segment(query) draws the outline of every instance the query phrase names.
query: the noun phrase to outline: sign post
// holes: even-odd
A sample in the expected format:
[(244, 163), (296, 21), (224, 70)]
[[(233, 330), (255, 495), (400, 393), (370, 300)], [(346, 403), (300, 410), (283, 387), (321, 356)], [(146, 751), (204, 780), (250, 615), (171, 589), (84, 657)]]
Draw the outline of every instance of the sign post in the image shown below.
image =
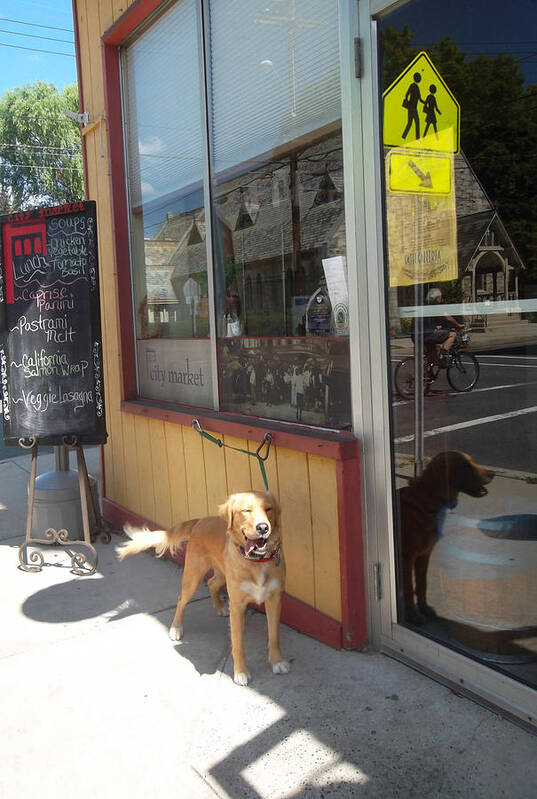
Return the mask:
[(46, 529), (43, 539), (32, 539), (32, 527), (38, 446), (42, 444), (74, 448), (77, 453), (78, 473), (85, 542), (76, 542), (89, 550), (95, 561), (88, 572), (85, 553), (76, 552), (72, 557), (73, 570), (79, 574), (94, 573), (97, 563), (97, 554), (91, 543), (87, 504), (89, 483), (82, 448), (82, 444), (102, 444), (106, 442), (97, 250), (96, 211), (95, 202), (78, 202), (65, 205), (10, 214), (0, 218), (0, 373), (3, 400), (3, 433), (5, 443), (21, 446), (32, 452), (26, 539), (18, 552), (22, 569), (34, 571), (41, 569), (44, 557), (38, 552), (32, 552), (29, 559), (35, 566), (27, 564), (27, 549), (30, 544), (55, 544), (73, 546), (67, 530)]

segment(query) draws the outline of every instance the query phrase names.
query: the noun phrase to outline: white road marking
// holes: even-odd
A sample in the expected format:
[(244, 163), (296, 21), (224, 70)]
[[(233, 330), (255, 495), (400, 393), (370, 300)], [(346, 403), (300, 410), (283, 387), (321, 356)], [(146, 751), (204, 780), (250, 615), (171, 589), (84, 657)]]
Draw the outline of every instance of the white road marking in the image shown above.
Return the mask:
[[(460, 397), (481, 392), (506, 389), (514, 387), (524, 387), (530, 385), (534, 385), (537, 381), (525, 381), (520, 383), (500, 385), (485, 387), (474, 389), (470, 392), (457, 392), (453, 391), (445, 393), (449, 396), (453, 396)], [(414, 401), (409, 399), (407, 400), (403, 400), (392, 403), (393, 407), (401, 406), (410, 404)]]
[(526, 360), (537, 360), (537, 356), (513, 355), (494, 355), (484, 353), (478, 356), (479, 358), (483, 357), (490, 358), (514, 359), (520, 359), (522, 358)]
[(489, 363), (478, 359), (479, 366), (484, 366), (497, 368), (522, 369), (537, 369), (537, 364), (511, 364), (493, 363)]
[[(502, 414), (497, 414), (490, 416), (466, 421), (455, 424), (429, 430), (424, 432), (424, 437), (426, 438), (457, 430), (508, 419), (537, 412), (537, 406), (533, 406)], [(406, 443), (414, 440), (414, 435), (412, 435), (396, 438), (394, 443)]]

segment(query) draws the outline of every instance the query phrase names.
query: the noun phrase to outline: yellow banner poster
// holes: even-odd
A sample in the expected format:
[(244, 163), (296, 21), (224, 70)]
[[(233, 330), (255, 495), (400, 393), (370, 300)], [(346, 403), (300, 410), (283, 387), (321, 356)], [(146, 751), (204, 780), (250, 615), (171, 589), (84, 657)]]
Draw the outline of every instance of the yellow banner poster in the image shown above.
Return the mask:
[(387, 227), (390, 286), (406, 286), (422, 283), (456, 280), (458, 275), (456, 204), (453, 177), (453, 159), (451, 158), (450, 168), (451, 176), (448, 182), (452, 190), (447, 194), (430, 194), (418, 191), (414, 192), (390, 191), (390, 164), (391, 160), (390, 153), (386, 159), (386, 179)]

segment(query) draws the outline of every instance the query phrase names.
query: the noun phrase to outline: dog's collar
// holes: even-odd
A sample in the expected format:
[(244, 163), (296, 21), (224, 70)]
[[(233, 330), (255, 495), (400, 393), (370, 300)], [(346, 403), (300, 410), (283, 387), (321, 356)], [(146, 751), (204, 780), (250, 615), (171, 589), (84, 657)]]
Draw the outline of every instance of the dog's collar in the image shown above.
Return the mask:
[(281, 548), (279, 543), (276, 548), (269, 555), (265, 557), (253, 556), (247, 556), (244, 547), (239, 546), (239, 551), (241, 555), (244, 559), (252, 562), (259, 563), (267, 562), (273, 560), (275, 561), (275, 565), (279, 565), (281, 558)]

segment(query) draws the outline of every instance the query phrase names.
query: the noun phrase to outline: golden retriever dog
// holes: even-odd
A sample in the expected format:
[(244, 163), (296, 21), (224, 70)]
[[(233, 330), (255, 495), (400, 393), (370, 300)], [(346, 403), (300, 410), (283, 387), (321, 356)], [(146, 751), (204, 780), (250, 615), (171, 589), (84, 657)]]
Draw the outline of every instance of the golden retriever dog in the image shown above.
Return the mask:
[(186, 605), (199, 586), (206, 573), (212, 569), (214, 575), (207, 581), (214, 607), (220, 615), (229, 615), (219, 592), (226, 583), (228, 593), (234, 680), (238, 685), (247, 685), (251, 676), (244, 653), (243, 636), (245, 613), (248, 603), (265, 604), (268, 632), (268, 653), (273, 672), (277, 674), (289, 673), (290, 665), (280, 651), (279, 630), (282, 592), (285, 580), (285, 567), (280, 537), (280, 507), (272, 493), (261, 491), (250, 491), (231, 495), (219, 509), (219, 515), (186, 521), (176, 525), (167, 531), (136, 530), (125, 526), (125, 532), (134, 539), (117, 555), (120, 559), (154, 547), (159, 558), (169, 550), (172, 555), (182, 546), (183, 542), (188, 541), (181, 590), (169, 635), (175, 642), (183, 637), (183, 616)]
[(412, 624), (423, 624), (436, 617), (436, 611), (426, 603), (427, 587), (427, 572), (431, 552), (439, 537), (438, 515), (456, 505), (459, 492), (475, 497), (483, 497), (488, 493), (485, 487), (494, 477), (494, 473), (476, 464), (469, 455), (458, 451), (445, 451), (434, 456), (419, 477), (410, 478), (409, 485), (398, 490), (401, 537), (402, 573), (402, 586), (404, 606), (404, 620)]

